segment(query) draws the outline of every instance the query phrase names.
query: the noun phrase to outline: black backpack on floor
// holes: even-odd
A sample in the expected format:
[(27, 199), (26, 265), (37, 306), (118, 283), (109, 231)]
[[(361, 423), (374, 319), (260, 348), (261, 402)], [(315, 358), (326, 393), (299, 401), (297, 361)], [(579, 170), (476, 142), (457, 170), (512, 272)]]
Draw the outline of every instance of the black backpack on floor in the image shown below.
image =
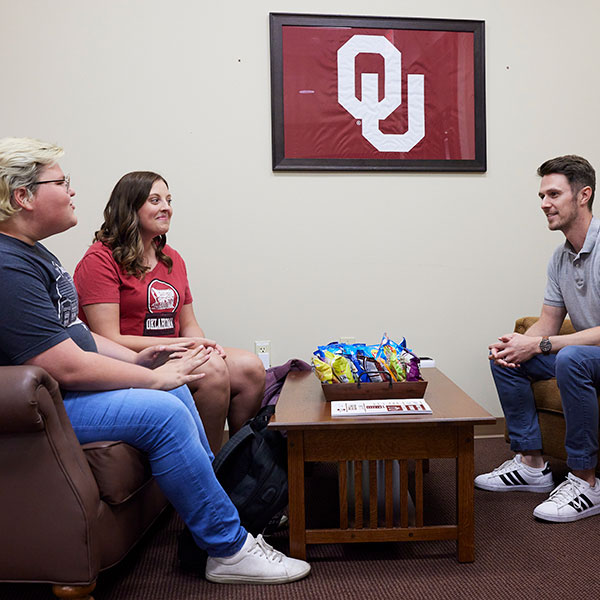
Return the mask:
[(287, 441), (281, 432), (267, 429), (267, 425), (275, 411), (275, 405), (267, 405), (262, 408), (254, 418), (250, 420), (226, 443), (213, 461), (213, 467), (217, 478), (238, 510), (242, 524), (253, 536), (261, 533), (272, 518), (286, 507), (288, 499), (287, 464)]

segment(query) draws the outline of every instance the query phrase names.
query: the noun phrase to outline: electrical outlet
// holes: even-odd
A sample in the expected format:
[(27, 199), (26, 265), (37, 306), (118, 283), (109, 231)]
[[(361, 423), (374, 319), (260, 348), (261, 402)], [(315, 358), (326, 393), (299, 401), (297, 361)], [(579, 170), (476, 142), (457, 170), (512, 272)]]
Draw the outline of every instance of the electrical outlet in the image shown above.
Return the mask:
[(356, 338), (354, 337), (349, 336), (347, 337), (340, 337), (340, 343), (347, 344), (353, 344), (356, 342)]
[(271, 344), (270, 340), (264, 340), (260, 341), (255, 341), (255, 352), (263, 363), (266, 370), (271, 366), (270, 362)]

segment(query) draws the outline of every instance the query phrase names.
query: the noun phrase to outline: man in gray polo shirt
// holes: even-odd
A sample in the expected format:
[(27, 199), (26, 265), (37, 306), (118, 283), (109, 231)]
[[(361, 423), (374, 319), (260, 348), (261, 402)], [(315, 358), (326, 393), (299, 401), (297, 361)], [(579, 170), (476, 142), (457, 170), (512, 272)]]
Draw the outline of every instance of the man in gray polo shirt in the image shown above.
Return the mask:
[[(555, 251), (548, 265), (547, 282), (540, 319), (524, 334), (511, 333), (502, 336), (489, 347), (492, 373), (505, 416), (514, 457), (493, 471), (476, 477), (475, 486), (492, 491), (514, 491), (551, 492), (549, 498), (534, 509), (534, 516), (548, 521), (559, 522), (572, 521), (600, 513), (600, 480), (595, 477), (598, 449), (598, 428), (599, 424), (597, 390), (600, 386), (600, 221), (592, 216), (592, 205), (595, 189), (595, 171), (588, 161), (578, 156), (568, 155), (545, 161), (537, 171), (541, 179), (539, 196), (550, 230), (562, 231), (566, 239)], [(565, 445), (570, 469), (567, 479), (555, 488), (551, 471), (541, 454), (542, 441), (530, 382), (556, 377), (560, 390), (566, 423)], [(573, 334), (557, 336), (567, 313), (577, 331)]]

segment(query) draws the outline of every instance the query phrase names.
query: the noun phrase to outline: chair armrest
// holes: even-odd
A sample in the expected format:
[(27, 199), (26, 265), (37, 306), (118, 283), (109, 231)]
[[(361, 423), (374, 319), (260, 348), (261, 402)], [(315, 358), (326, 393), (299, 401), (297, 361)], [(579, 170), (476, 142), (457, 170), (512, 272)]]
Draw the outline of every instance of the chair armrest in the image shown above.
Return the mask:
[[(530, 317), (523, 317), (516, 320), (515, 325), (514, 331), (517, 333), (524, 334), (533, 324), (539, 320), (539, 317)], [(564, 335), (576, 332), (569, 319), (565, 319), (563, 323), (559, 332), (559, 335)]]
[[(54, 379), (50, 377), (46, 371), (38, 367), (28, 366), (12, 366), (8, 367), (0, 367), (0, 433), (23, 433), (44, 430), (43, 410), (53, 410), (53, 404), (57, 401), (61, 402), (58, 385)], [(48, 403), (48, 393), (53, 401)]]
[(0, 483), (0, 546), (12, 550), (0, 560), (0, 580), (25, 580), (87, 582), (94, 579), (99, 567), (97, 523), (100, 511), (100, 499), (98, 487), (66, 413), (58, 385), (43, 369), (31, 366), (0, 367)]
[(516, 320), (514, 330), (516, 333), (523, 334), (536, 322), (539, 320), (539, 317), (533, 317), (523, 317)]
[(89, 466), (66, 413), (58, 384), (45, 370), (39, 367), (25, 365), (0, 367), (0, 379), (2, 383), (0, 391), (0, 441), (37, 433), (40, 438), (30, 436), (30, 440), (45, 438), (48, 443), (39, 447), (48, 450), (61, 462), (66, 461), (67, 470), (75, 470), (79, 478), (83, 477), (95, 483)]

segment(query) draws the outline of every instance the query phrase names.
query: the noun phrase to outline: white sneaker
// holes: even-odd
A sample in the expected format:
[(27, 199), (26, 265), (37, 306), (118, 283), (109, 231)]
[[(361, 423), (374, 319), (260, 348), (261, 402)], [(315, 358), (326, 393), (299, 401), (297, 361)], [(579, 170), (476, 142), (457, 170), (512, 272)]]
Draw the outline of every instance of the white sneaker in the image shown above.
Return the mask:
[(542, 493), (550, 492), (554, 487), (551, 470), (547, 462), (542, 468), (534, 468), (522, 463), (522, 454), (516, 454), (512, 459), (505, 462), (491, 472), (477, 476), (474, 482), (476, 487), (482, 489), (490, 491), (528, 491)]
[(218, 583), (282, 584), (298, 580), (306, 576), (310, 571), (310, 566), (307, 562), (291, 558), (276, 550), (265, 541), (261, 534), (255, 538), (249, 533), (242, 549), (232, 556), (223, 558), (209, 557), (207, 561), (205, 575), (207, 580)]
[(597, 477), (594, 488), (587, 482), (569, 473), (566, 479), (552, 492), (547, 500), (536, 507), (533, 512), (534, 516), (547, 521), (558, 522), (570, 522), (600, 513), (600, 481)]

